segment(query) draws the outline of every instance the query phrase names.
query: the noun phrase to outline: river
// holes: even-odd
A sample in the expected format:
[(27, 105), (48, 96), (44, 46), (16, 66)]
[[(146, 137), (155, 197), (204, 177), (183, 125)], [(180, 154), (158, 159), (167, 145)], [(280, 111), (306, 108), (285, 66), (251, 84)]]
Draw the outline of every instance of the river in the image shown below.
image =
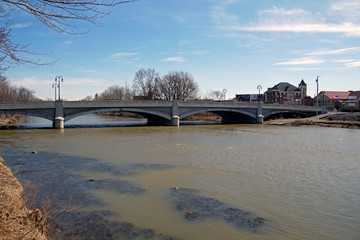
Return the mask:
[[(50, 229), (53, 239), (92, 239), (130, 239), (275, 239), (360, 239), (360, 130), (351, 129), (316, 127), (294, 127), (255, 125), (185, 125), (178, 127), (155, 127), (143, 126), (144, 120), (136, 120), (88, 115), (71, 120), (63, 130), (49, 129), (51, 122), (33, 118), (22, 121), (23, 129), (0, 130), (0, 155), (22, 183), (29, 182), (38, 188), (37, 199), (49, 199), (58, 205), (53, 214), (65, 207), (69, 201), (74, 210), (54, 218)], [(88, 124), (86, 129), (78, 126), (82, 124)], [(134, 126), (117, 127), (134, 123)]]

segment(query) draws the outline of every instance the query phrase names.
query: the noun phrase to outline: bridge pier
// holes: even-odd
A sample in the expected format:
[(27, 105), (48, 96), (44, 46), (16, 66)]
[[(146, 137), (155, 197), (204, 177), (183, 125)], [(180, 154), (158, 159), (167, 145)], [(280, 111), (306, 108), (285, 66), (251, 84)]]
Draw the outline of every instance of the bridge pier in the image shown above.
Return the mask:
[(262, 114), (262, 109), (263, 103), (259, 101), (257, 107), (257, 116), (256, 120), (257, 124), (263, 124), (263, 120), (264, 116)]
[(179, 126), (180, 124), (180, 117), (176, 115), (174, 117), (173, 115), (170, 125), (173, 126)]
[(64, 127), (64, 113), (63, 104), (62, 100), (58, 100), (56, 101), (55, 102), (55, 114), (53, 122), (53, 128), (56, 129), (63, 129)]
[(171, 115), (172, 117), (170, 125), (173, 126), (179, 126), (180, 122), (180, 117), (178, 116), (179, 114), (179, 109), (178, 105), (179, 105), (178, 101), (174, 101), (176, 100), (172, 101), (172, 115)]
[(53, 122), (53, 128), (56, 129), (63, 129), (64, 127), (64, 118), (60, 117), (57, 117)]

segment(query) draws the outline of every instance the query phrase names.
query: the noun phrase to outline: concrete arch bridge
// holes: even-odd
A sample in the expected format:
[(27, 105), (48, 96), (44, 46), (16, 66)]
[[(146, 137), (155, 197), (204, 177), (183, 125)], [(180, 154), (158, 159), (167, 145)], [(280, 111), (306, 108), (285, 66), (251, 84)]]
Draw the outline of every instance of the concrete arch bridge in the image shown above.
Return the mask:
[(307, 106), (295, 105), (286, 105), (255, 103), (250, 103), (230, 102), (222, 101), (218, 102), (214, 101), (152, 101), (147, 100), (143, 101), (54, 101), (22, 102), (16, 102), (0, 103), (0, 113), (28, 115), (47, 119), (53, 122), (53, 128), (63, 128), (66, 121), (79, 116), (91, 113), (113, 111), (119, 111), (135, 113), (147, 118), (150, 125), (157, 125), (178, 126), (181, 119), (194, 114), (205, 112), (212, 112), (222, 117), (222, 123), (253, 123), (262, 124), (263, 118), (278, 114), (291, 113), (308, 116), (312, 116), (316, 114), (316, 108)]

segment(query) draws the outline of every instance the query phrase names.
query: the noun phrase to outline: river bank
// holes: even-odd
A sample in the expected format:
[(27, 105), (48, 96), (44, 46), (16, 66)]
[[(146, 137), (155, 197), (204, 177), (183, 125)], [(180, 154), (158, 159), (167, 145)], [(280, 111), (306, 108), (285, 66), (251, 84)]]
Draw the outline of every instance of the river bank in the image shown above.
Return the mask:
[(15, 124), (19, 121), (20, 117), (20, 115), (8, 114), (0, 114), (0, 125), (8, 125)]
[(26, 206), (26, 202), (23, 198), (24, 190), (18, 179), (14, 176), (9, 168), (3, 164), (3, 160), (0, 156), (0, 239), (4, 239), (8, 240), (15, 239), (29, 239), (46, 240), (47, 224), (47, 218), (42, 215), (39, 209), (29, 210)]
[(347, 128), (351, 128), (360, 129), (360, 113), (356, 112), (355, 113), (343, 112), (331, 112), (329, 113), (320, 115), (308, 118), (296, 119), (278, 119), (272, 120), (265, 122), (265, 124), (272, 125), (296, 126), (307, 125), (321, 126), (326, 127)]

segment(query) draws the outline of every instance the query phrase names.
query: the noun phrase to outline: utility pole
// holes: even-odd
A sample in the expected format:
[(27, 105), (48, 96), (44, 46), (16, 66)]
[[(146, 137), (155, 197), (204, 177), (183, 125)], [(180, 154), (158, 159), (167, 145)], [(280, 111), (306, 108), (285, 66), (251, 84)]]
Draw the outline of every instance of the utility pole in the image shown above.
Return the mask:
[(318, 115), (318, 110), (319, 96), (318, 97), (319, 84), (318, 80), (319, 76), (317, 76), (316, 82), (317, 86), (317, 90), (316, 103), (316, 115)]

